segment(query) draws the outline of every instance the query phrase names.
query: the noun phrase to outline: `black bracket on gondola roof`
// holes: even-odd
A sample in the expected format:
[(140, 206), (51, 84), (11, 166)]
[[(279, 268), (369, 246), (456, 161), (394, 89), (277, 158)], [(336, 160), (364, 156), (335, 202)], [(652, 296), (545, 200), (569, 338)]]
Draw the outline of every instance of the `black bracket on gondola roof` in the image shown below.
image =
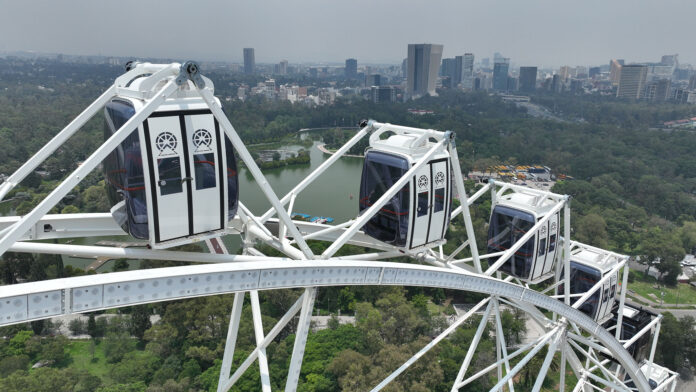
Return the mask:
[(188, 80), (192, 81), (197, 88), (201, 89), (205, 87), (205, 83), (199, 71), (199, 67), (197, 63), (193, 61), (187, 61), (181, 65), (179, 75), (176, 79), (176, 83), (180, 86), (187, 82)]
[(454, 141), (456, 137), (456, 135), (453, 131), (449, 130), (448, 130), (444, 132), (445, 144), (446, 145), (454, 145)]

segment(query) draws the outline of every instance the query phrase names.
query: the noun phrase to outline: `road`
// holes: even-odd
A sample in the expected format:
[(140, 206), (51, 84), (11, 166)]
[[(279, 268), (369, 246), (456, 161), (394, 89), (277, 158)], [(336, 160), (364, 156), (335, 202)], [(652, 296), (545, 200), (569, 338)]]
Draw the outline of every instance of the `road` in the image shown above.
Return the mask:
[[(661, 314), (667, 312), (672, 313), (675, 317), (680, 318), (687, 316), (690, 316), (696, 318), (696, 309), (693, 309), (693, 305), (681, 304), (678, 307), (691, 307), (691, 309), (671, 309), (657, 308), (660, 305), (648, 298), (643, 297), (635, 293), (631, 293), (630, 295), (635, 297), (642, 302), (649, 305), (645, 305), (637, 304), (650, 311)], [(646, 270), (646, 266), (637, 262), (633, 259), (629, 261), (629, 267), (634, 270), (643, 272)], [(667, 306), (674, 307), (677, 305), (671, 304), (664, 304)]]

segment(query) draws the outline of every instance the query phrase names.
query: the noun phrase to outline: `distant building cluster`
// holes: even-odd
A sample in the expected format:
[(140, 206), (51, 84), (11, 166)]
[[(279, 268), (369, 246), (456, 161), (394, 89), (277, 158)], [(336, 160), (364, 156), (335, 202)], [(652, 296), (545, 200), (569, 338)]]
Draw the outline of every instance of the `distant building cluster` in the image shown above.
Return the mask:
[[(474, 54), (467, 53), (463, 56), (442, 59), (439, 74), (440, 79), (439, 86), (443, 88), (470, 90), (485, 90), (508, 94), (519, 92), (528, 93), (543, 90), (554, 93), (565, 93), (578, 94), (595, 93), (614, 96), (624, 99), (657, 102), (669, 101), (679, 103), (696, 103), (696, 71), (691, 65), (679, 63), (677, 54), (662, 56), (659, 62), (649, 63), (627, 63), (622, 59), (611, 59), (607, 65), (593, 66), (562, 66), (556, 69), (541, 69), (536, 66), (513, 66), (511, 59), (495, 52), (493, 59), (484, 58), (474, 65)], [(410, 48), (408, 63), (412, 63)]]
[(692, 117), (692, 118), (683, 119), (671, 121), (664, 122), (663, 125), (666, 128), (696, 128), (696, 117)]
[(303, 103), (309, 105), (322, 105), (333, 104), (336, 97), (339, 94), (337, 90), (331, 87), (325, 88), (320, 88), (301, 86), (294, 84), (287, 84), (277, 85), (275, 79), (267, 79), (253, 87), (243, 84), (237, 88), (237, 99), (244, 100), (251, 96), (261, 96), (269, 100), (280, 100), (289, 101), (293, 103)]
[(483, 170), (475, 170), (468, 173), (466, 177), (473, 181), (485, 182), (492, 179), (530, 186), (534, 188), (548, 190), (554, 184), (556, 180), (572, 180), (572, 177), (561, 174), (557, 176), (553, 175), (550, 167), (539, 165), (499, 165), (490, 167)]
[(399, 65), (361, 65), (357, 58), (349, 58), (339, 64), (290, 64), (285, 59), (276, 64), (256, 64), (254, 48), (243, 48), (244, 63), (232, 69), (247, 74), (278, 78), (284, 81), (290, 76), (307, 82), (305, 86), (290, 83), (276, 84), (273, 78), (254, 86), (240, 86), (237, 98), (244, 99), (257, 94), (273, 100), (285, 100), (313, 105), (332, 104), (337, 97), (361, 97), (377, 104), (406, 101), (428, 95), (436, 97), (439, 89), (455, 89), (464, 91), (483, 90), (501, 94), (507, 101), (522, 102), (525, 95), (539, 91), (568, 94), (590, 94), (611, 95), (621, 99), (659, 102), (696, 103), (696, 71), (690, 64), (679, 64), (678, 54), (662, 56), (658, 63), (629, 63), (622, 59), (611, 59), (608, 64), (595, 66), (563, 66), (556, 68), (543, 68), (532, 65), (515, 65), (511, 59), (497, 52), (490, 58), (477, 59), (473, 53), (465, 53), (449, 58), (443, 58), (444, 45), (429, 43), (407, 44), (405, 60)]

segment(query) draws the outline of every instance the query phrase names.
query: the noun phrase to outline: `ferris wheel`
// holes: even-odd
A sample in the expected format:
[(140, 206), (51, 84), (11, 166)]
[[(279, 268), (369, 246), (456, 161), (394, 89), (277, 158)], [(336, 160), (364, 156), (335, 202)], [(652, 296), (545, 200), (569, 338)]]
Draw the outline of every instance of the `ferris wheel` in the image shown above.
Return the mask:
[[(674, 391), (678, 374), (653, 362), (662, 317), (627, 305), (628, 257), (570, 240), (570, 199), (566, 196), (495, 181), (467, 191), (458, 159), (454, 133), (364, 120), (357, 133), (286, 195), (278, 198), (214, 97), (212, 82), (200, 74), (197, 65), (133, 63), (112, 86), (0, 186), (1, 199), (105, 106), (109, 138), (27, 215), (0, 219), (0, 255), (7, 251), (116, 258), (188, 261), (194, 265), (67, 278), (0, 287), (0, 327), (69, 314), (212, 295), (235, 295), (217, 391), (228, 391), (252, 364), (259, 365), (262, 391), (272, 390), (266, 349), (292, 320), (299, 316), (285, 390), (297, 389), (317, 289), (334, 286), (416, 286), (484, 293), (485, 298), (471, 307), (371, 391), (381, 390), (471, 317), (482, 316), (451, 389), (458, 392), (486, 374), (498, 376), (492, 390), (515, 390), (515, 378), (536, 355), (544, 358), (533, 389), (539, 391), (553, 361), (559, 361), (560, 390), (566, 390), (566, 368), (578, 379), (573, 391), (611, 390)], [(292, 220), (293, 206), (304, 190), (364, 137), (369, 137), (355, 218), (332, 225)], [(105, 159), (125, 173), (126, 180), (139, 186), (120, 188), (111, 213), (81, 214), (47, 214), (69, 192)], [(262, 326), (258, 290), (303, 289), (303, 293), (267, 334)], [(519, 308), (540, 332), (524, 344), (513, 346), (506, 341), (501, 321), (501, 307)], [(257, 217), (239, 199), (236, 159), (242, 160), (268, 200), (268, 211)], [(93, 236), (128, 235), (148, 241), (148, 249), (56, 244), (36, 240), (84, 237), (86, 232)], [(250, 295), (256, 347), (241, 364), (232, 364), (246, 292)], [(491, 210), (485, 253), (479, 251), (469, 207), (490, 194)], [(474, 371), (471, 363), (490, 322), (493, 326), (496, 359)], [(242, 236), (243, 255), (229, 254), (221, 240), (222, 236)], [(204, 241), (211, 253), (184, 252), (171, 247)], [(347, 244), (370, 248), (373, 252), (335, 256)], [(308, 239), (330, 243), (324, 252), (316, 255), (307, 244)], [(448, 229), (454, 224), (462, 224), (466, 238), (447, 238)], [(282, 258), (264, 255), (256, 244), (265, 244), (286, 255)], [(399, 263), (384, 260), (406, 256), (413, 262)], [(457, 246), (447, 254), (445, 244)], [(137, 132), (138, 140), (127, 137)]]

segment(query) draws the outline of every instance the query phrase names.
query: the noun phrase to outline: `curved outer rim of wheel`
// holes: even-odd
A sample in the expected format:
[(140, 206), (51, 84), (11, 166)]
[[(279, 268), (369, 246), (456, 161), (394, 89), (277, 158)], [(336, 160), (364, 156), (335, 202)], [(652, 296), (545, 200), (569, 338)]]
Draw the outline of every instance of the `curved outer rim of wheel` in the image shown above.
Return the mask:
[[(474, 292), (507, 298), (550, 311), (574, 324), (591, 335), (612, 354), (641, 390), (649, 391), (647, 380), (630, 354), (615, 337), (586, 315), (562, 302), (530, 289), (494, 278), (459, 270), (411, 264), (370, 261), (293, 261), (273, 260), (268, 261), (210, 264), (122, 272), (84, 277), (67, 278), (5, 286), (0, 287), (0, 298), (33, 294), (63, 289), (128, 282), (148, 281), (167, 278), (233, 272), (258, 272), (258, 281), (255, 285), (228, 291), (199, 293), (171, 298), (159, 297), (155, 300), (126, 303), (85, 310), (89, 311), (188, 298), (254, 290), (261, 290), (337, 286), (374, 286), (385, 285), (431, 287)], [(366, 279), (350, 282), (335, 278), (327, 278), (334, 270), (340, 268), (380, 269), (379, 279)], [(294, 284), (285, 280), (262, 279), (262, 275), (271, 277), (276, 272), (293, 270), (306, 272), (316, 278), (298, 279)], [(51, 317), (38, 317), (27, 321), (31, 321)]]

